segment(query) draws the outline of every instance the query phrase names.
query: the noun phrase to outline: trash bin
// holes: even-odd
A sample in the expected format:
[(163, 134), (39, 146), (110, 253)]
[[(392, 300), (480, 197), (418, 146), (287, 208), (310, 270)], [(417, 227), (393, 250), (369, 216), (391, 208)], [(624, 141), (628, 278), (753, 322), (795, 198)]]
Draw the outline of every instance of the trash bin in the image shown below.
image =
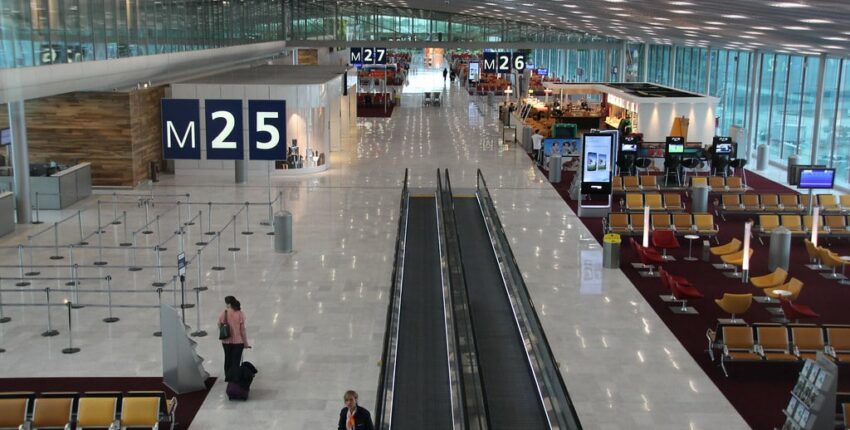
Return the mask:
[(158, 162), (152, 160), (149, 164), (149, 172), (150, 180), (153, 182), (159, 182), (159, 172), (160, 170)]
[(711, 248), (710, 240), (705, 240), (703, 241), (702, 252), (702, 261), (705, 262), (709, 262), (711, 254), (710, 253), (710, 246)]
[(762, 171), (767, 168), (768, 152), (767, 146), (765, 144), (761, 144), (757, 146), (757, 164), (756, 169)]
[(691, 200), (692, 198), (691, 207), (692, 213), (701, 213), (708, 212), (708, 200), (709, 192), (710, 188), (706, 186), (695, 186), (691, 188)]
[(548, 168), (549, 170), (549, 181), (552, 183), (561, 183), (562, 158), (559, 154), (550, 156)]
[(789, 266), (791, 239), (791, 232), (782, 226), (773, 230), (770, 235), (769, 254), (768, 270), (772, 272), (778, 267), (788, 270)]
[(791, 167), (798, 164), (798, 156), (795, 154), (793, 154), (788, 157), (787, 178), (787, 183), (790, 185), (797, 185), (797, 169)]
[(275, 214), (273, 222), (274, 232), (274, 241), (275, 251), (279, 253), (288, 253), (292, 252), (292, 216), (290, 212), (286, 211), (282, 211)]
[(619, 234), (610, 233), (603, 236), (603, 267), (615, 269), (620, 267), (620, 254), (621, 238)]

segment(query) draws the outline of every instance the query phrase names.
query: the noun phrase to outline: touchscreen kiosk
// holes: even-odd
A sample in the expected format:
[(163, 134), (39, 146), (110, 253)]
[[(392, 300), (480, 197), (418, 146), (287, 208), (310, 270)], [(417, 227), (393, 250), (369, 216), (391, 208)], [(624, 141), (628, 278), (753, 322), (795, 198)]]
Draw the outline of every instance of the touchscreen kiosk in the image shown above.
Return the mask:
[(581, 183), (581, 194), (611, 194), (611, 171), (612, 154), (614, 146), (615, 138), (614, 134), (598, 133), (588, 133), (583, 136), (582, 180)]
[(476, 82), (480, 79), (479, 78), (480, 71), (478, 62), (470, 62), (469, 65), (469, 71), (468, 80), (471, 82)]
[(684, 153), (685, 142), (683, 137), (673, 136), (668, 136), (666, 139), (666, 145), (665, 152), (668, 156), (676, 154), (680, 155)]

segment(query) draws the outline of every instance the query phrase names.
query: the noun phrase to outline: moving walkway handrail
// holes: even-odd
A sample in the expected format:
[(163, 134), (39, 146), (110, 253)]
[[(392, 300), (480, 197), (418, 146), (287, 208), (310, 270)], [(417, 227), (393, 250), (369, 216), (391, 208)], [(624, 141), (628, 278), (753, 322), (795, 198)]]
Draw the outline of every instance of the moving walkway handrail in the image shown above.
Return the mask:
[(443, 220), (452, 295), (452, 304), (455, 326), (454, 335), (461, 375), (461, 389), (466, 428), (472, 430), (485, 430), (489, 428), (489, 414), (484, 393), (484, 383), (480, 369), (477, 349), (466, 284), (464, 277), (464, 270), (454, 211), (450, 177), (447, 169), (445, 175), (445, 189), (443, 189), (438, 175), (441, 204), (443, 211)]
[(393, 407), (393, 394), (395, 387), (395, 370), (398, 341), (399, 320), (401, 305), (401, 291), (399, 287), (403, 279), (404, 258), (407, 235), (407, 227), (409, 204), (408, 169), (405, 169), (404, 181), (401, 196), (397, 237), (395, 245), (395, 256), (391, 284), (391, 293), (388, 308), (381, 362), (381, 367), (375, 409), (375, 428), (387, 430), (391, 428), (391, 419)]
[(564, 429), (581, 429), (582, 427), (553, 354), (536, 310), (514, 256), (500, 220), (494, 206), (493, 201), (482, 172), (478, 168), (476, 186), (479, 202), (486, 213), (492, 226), (488, 225), (488, 230), (492, 231), (499, 246), (502, 255), (497, 255), (497, 259), (501, 260), (507, 270), (505, 281), (512, 283), (515, 288), (516, 298), (521, 306), (517, 313), (516, 317), (525, 330), (521, 330), (532, 367), (551, 428)]

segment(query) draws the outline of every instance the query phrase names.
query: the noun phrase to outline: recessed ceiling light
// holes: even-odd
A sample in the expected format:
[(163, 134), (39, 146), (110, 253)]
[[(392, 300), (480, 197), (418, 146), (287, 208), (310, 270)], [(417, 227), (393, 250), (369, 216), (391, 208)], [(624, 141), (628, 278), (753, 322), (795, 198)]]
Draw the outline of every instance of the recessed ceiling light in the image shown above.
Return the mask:
[(743, 32), (747, 34), (758, 35), (763, 35), (764, 33), (765, 32), (757, 31), (745, 31)]
[(836, 45), (824, 45), (823, 48), (830, 49), (835, 49), (837, 50), (844, 49), (844, 47)]
[(757, 30), (772, 31), (776, 29), (774, 27), (764, 26), (756, 26), (751, 28)]
[(833, 21), (828, 19), (801, 19), (800, 22), (802, 22), (812, 24), (829, 24), (833, 23)]
[(694, 6), (695, 4), (691, 2), (685, 1), (669, 1), (668, 3), (672, 5), (681, 6)]
[(708, 21), (704, 23), (706, 24), (713, 25), (726, 25), (726, 23), (725, 22), (715, 21)]
[(785, 29), (790, 30), (802, 31), (811, 30), (811, 28), (807, 26), (784, 26)]
[(669, 11), (676, 14), (693, 14), (693, 11), (689, 10), (688, 10), (673, 9)]
[(650, 19), (661, 21), (670, 21), (670, 19), (669, 18), (659, 17), (653, 17)]
[(720, 27), (712, 26), (704, 26), (706, 27), (702, 27), (702, 29), (712, 31), (721, 30), (721, 28)]
[(771, 6), (781, 8), (806, 8), (810, 6), (808, 5), (803, 3), (795, 2), (789, 2), (783, 1), (781, 2), (777, 2), (767, 3)]
[(822, 39), (832, 41), (850, 41), (850, 38), (837, 36), (828, 36), (826, 37), (822, 37)]
[(728, 19), (747, 19), (748, 17), (744, 15), (734, 14), (726, 14), (724, 15), (721, 16)]

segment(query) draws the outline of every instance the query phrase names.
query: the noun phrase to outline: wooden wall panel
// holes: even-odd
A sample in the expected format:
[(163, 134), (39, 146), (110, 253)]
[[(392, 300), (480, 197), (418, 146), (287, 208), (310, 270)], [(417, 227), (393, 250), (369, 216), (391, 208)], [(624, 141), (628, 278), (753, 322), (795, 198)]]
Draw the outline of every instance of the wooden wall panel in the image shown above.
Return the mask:
[(161, 165), (162, 161), (161, 128), (161, 100), (165, 95), (165, 87), (152, 88), (134, 91), (129, 94), (133, 161), (133, 175), (135, 184), (150, 179), (149, 172), (149, 164), (153, 161)]
[(298, 48), (297, 52), (298, 58), (298, 65), (319, 65), (318, 54), (318, 49), (302, 48)]

